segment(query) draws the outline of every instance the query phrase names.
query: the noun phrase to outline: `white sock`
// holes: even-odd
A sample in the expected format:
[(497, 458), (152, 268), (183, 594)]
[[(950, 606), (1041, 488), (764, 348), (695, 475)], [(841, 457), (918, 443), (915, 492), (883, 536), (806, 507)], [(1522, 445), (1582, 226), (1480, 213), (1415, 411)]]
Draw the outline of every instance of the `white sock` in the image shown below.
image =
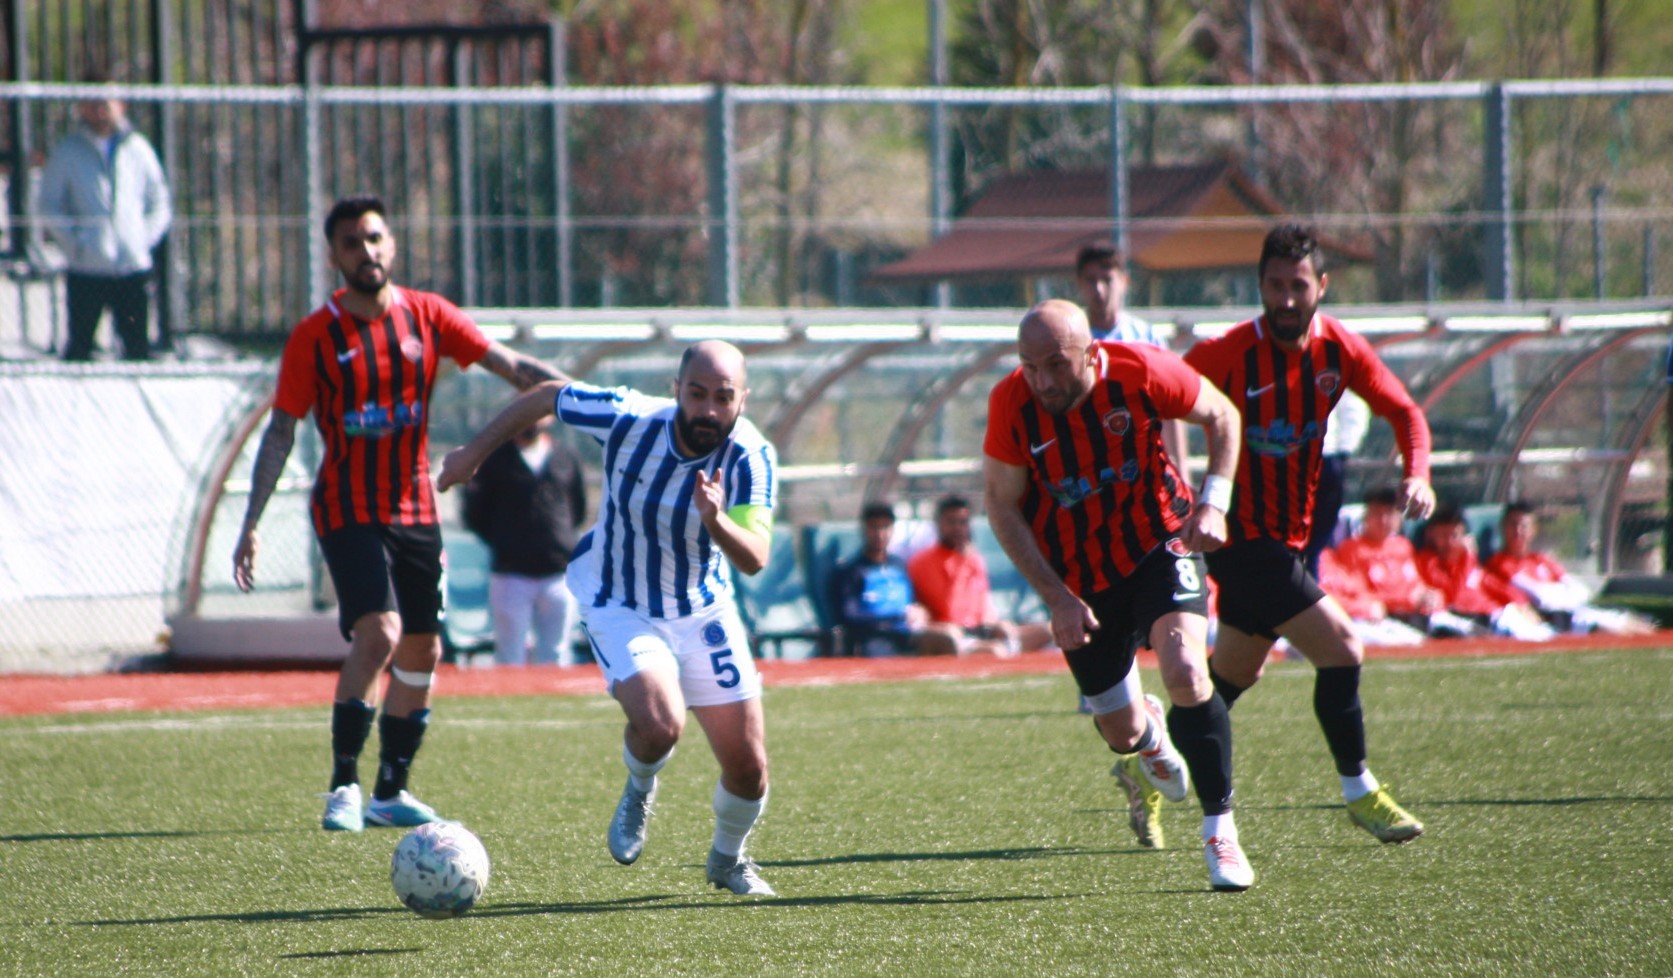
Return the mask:
[(726, 856), (735, 857), (742, 853), (747, 836), (764, 809), (767, 799), (765, 793), (760, 799), (748, 800), (734, 795), (717, 782), (714, 792), (712, 805), (716, 820), (713, 842), (714, 849)]
[(1205, 843), (1213, 838), (1236, 840), (1238, 836), (1233, 814), (1230, 810), (1216, 815), (1206, 815), (1203, 821), (1202, 838)]
[(1358, 775), (1340, 777), (1342, 792), (1345, 801), (1351, 803), (1378, 790), (1380, 785), (1377, 779), (1367, 768)]
[(624, 763), (628, 770), (633, 788), (642, 793), (648, 793), (655, 787), (657, 774), (673, 755), (673, 749), (659, 759), (649, 762), (641, 761), (633, 755), (624, 742), (623, 755)]

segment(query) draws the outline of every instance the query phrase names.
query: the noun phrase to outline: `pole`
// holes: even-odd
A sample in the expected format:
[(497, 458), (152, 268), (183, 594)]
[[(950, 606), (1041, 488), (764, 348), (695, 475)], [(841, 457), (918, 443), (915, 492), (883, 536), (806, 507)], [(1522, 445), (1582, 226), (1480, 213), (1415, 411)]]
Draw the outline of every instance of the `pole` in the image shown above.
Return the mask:
[[(946, 103), (938, 98), (931, 106), (930, 138), (931, 150), (931, 177), (930, 198), (932, 235), (939, 238), (950, 226), (951, 202), (950, 173), (950, 144)], [(930, 86), (936, 89), (944, 88), (949, 81), (946, 22), (946, 0), (929, 0), (929, 28)], [(952, 290), (949, 281), (941, 280), (935, 283), (933, 305), (937, 308), (949, 308), (952, 303)]]

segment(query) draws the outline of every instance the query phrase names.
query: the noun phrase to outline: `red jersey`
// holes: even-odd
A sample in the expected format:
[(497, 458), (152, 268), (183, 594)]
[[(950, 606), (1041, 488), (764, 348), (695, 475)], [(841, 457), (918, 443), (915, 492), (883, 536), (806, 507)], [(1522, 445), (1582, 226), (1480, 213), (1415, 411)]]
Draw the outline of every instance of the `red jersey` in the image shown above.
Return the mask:
[(1359, 536), (1343, 541), (1334, 551), (1335, 560), (1343, 572), (1360, 580), (1368, 599), (1376, 599), (1392, 614), (1418, 613), (1424, 610), (1420, 605), (1421, 596), (1429, 589), (1418, 569), (1413, 546), (1405, 537), (1395, 533), (1377, 545)]
[(1488, 558), (1483, 566), (1488, 575), (1507, 585), (1512, 585), (1519, 575), (1533, 582), (1554, 583), (1566, 580), (1567, 573), (1562, 564), (1544, 553), (1530, 552), (1519, 558), (1501, 550)]
[(360, 321), (339, 305), (343, 290), (293, 329), (282, 354), (274, 407), (300, 419), (312, 411), (325, 448), (312, 493), (311, 514), (317, 535), (355, 524), (420, 525), (439, 523), (428, 467), (427, 426), (430, 397), (441, 357), (451, 357), (463, 368), (481, 359), (491, 344), (478, 327), (453, 304), (432, 293), (397, 288), (389, 311), (377, 322)]
[(963, 551), (953, 550), (936, 541), (912, 556), (906, 565), (914, 596), (934, 622), (949, 623), (965, 628), (973, 628), (990, 623), (998, 617), (992, 612), (989, 576), (984, 558), (973, 546)]
[(1417, 553), (1418, 567), (1426, 583), (1441, 592), (1449, 609), (1466, 614), (1493, 614), (1508, 604), (1526, 604), (1521, 592), (1488, 576), (1482, 569), (1473, 553), (1462, 551), (1449, 560), (1432, 550), (1424, 550)]
[(1346, 565), (1336, 550), (1326, 548), (1319, 553), (1318, 585), (1338, 602), (1352, 619), (1364, 621), (1376, 621), (1384, 617), (1387, 610), (1371, 591), (1365, 579)]
[(1290, 352), (1274, 342), (1261, 318), (1240, 324), (1222, 336), (1197, 343), (1184, 358), (1225, 393), (1239, 409), (1244, 427), (1243, 444), (1236, 474), (1233, 512), (1227, 516), (1231, 542), (1260, 537), (1276, 539), (1299, 552), (1309, 537), (1329, 415), (1346, 389), (1359, 394), (1375, 413), (1391, 421), (1404, 459), (1406, 477), (1428, 478), (1430, 434), (1425, 418), (1400, 381), (1377, 356), (1366, 341), (1332, 317), (1317, 313), (1303, 350)]
[(1133, 344), (1096, 343), (1095, 384), (1080, 406), (1065, 415), (1051, 415), (1035, 400), (1019, 367), (997, 384), (990, 395), (984, 454), (1003, 463), (1028, 469), (1031, 477), (1020, 507), (1046, 559), (1073, 592), (1084, 596), (1102, 591), (1132, 572), (1148, 553), (1179, 530), (1193, 505), (1191, 491), (1163, 447), (1161, 420), (1187, 415), (1195, 405), (1203, 379), (1172, 352)]

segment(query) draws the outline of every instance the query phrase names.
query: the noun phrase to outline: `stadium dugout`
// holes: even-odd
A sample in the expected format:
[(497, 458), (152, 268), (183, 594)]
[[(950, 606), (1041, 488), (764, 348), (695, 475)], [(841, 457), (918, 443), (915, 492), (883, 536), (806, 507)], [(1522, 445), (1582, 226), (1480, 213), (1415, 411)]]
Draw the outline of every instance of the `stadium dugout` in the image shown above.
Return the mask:
[[(334, 662), (343, 652), (328, 614), (332, 603), (306, 521), (306, 496), (317, 454), (309, 425), (264, 521), (263, 577), (253, 595), (238, 594), (230, 578), (231, 542), (244, 506), (251, 455), (271, 396), (271, 364), (249, 360), (70, 365), (45, 359), (0, 363), (0, 450), (7, 459), (0, 515), (0, 671), (89, 671), (146, 655), (179, 665), (233, 666), (256, 661)], [(851, 527), (865, 500), (888, 498), (916, 516), (946, 491), (980, 497), (980, 444), (988, 390), (1012, 365), (1016, 310), (475, 310), (471, 313), (492, 334), (594, 382), (661, 389), (686, 344), (705, 335), (731, 339), (750, 354), (750, 416), (779, 447), (782, 485), (775, 570), (758, 587), (760, 633), (801, 633), (761, 648), (767, 654), (809, 654), (819, 645), (816, 588), (807, 581), (804, 527)], [(1578, 303), (1558, 306), (1339, 307), (1333, 311), (1370, 338), (1424, 406), (1435, 431), (1436, 488), (1447, 499), (1484, 506), (1523, 496), (1547, 502), (1549, 545), (1574, 572), (1596, 581), (1661, 572), (1667, 458), (1662, 423), (1670, 310), (1666, 303)], [(505, 403), (503, 384), (468, 370), (442, 379), (430, 438), (437, 456), (474, 430)], [(1177, 347), (1226, 328), (1252, 309), (1137, 309), (1174, 329)], [(1391, 434), (1379, 424), (1350, 470), (1349, 498), (1396, 473)], [(452, 507), (444, 504), (451, 539), (464, 539)], [(456, 615), (470, 617), (470, 603), (455, 596)]]

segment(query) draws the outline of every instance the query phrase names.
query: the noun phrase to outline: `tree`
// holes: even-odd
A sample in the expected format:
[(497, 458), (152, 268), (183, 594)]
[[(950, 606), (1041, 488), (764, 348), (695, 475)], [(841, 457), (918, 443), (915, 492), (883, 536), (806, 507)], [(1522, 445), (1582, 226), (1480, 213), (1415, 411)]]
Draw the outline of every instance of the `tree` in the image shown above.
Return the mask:
[[(1399, 101), (1261, 106), (1251, 111), (1257, 140), (1251, 161), (1264, 182), (1287, 204), (1310, 213), (1354, 215), (1353, 227), (1365, 227), (1375, 254), (1376, 294), (1381, 301), (1406, 300), (1425, 271), (1414, 253), (1443, 227), (1409, 228), (1405, 214), (1442, 212), (1463, 197), (1474, 205), (1480, 181), (1461, 181), (1446, 168), (1479, 159), (1479, 149), (1469, 148), (1467, 118), (1454, 106), (1439, 103)], [(1199, 42), (1215, 53), (1218, 79), (1226, 83), (1344, 83), (1446, 81), (1461, 75), (1464, 50), (1454, 39), (1444, 0), (1263, 0), (1265, 48), (1260, 79), (1252, 79), (1247, 57), (1245, 0), (1219, 0)]]

